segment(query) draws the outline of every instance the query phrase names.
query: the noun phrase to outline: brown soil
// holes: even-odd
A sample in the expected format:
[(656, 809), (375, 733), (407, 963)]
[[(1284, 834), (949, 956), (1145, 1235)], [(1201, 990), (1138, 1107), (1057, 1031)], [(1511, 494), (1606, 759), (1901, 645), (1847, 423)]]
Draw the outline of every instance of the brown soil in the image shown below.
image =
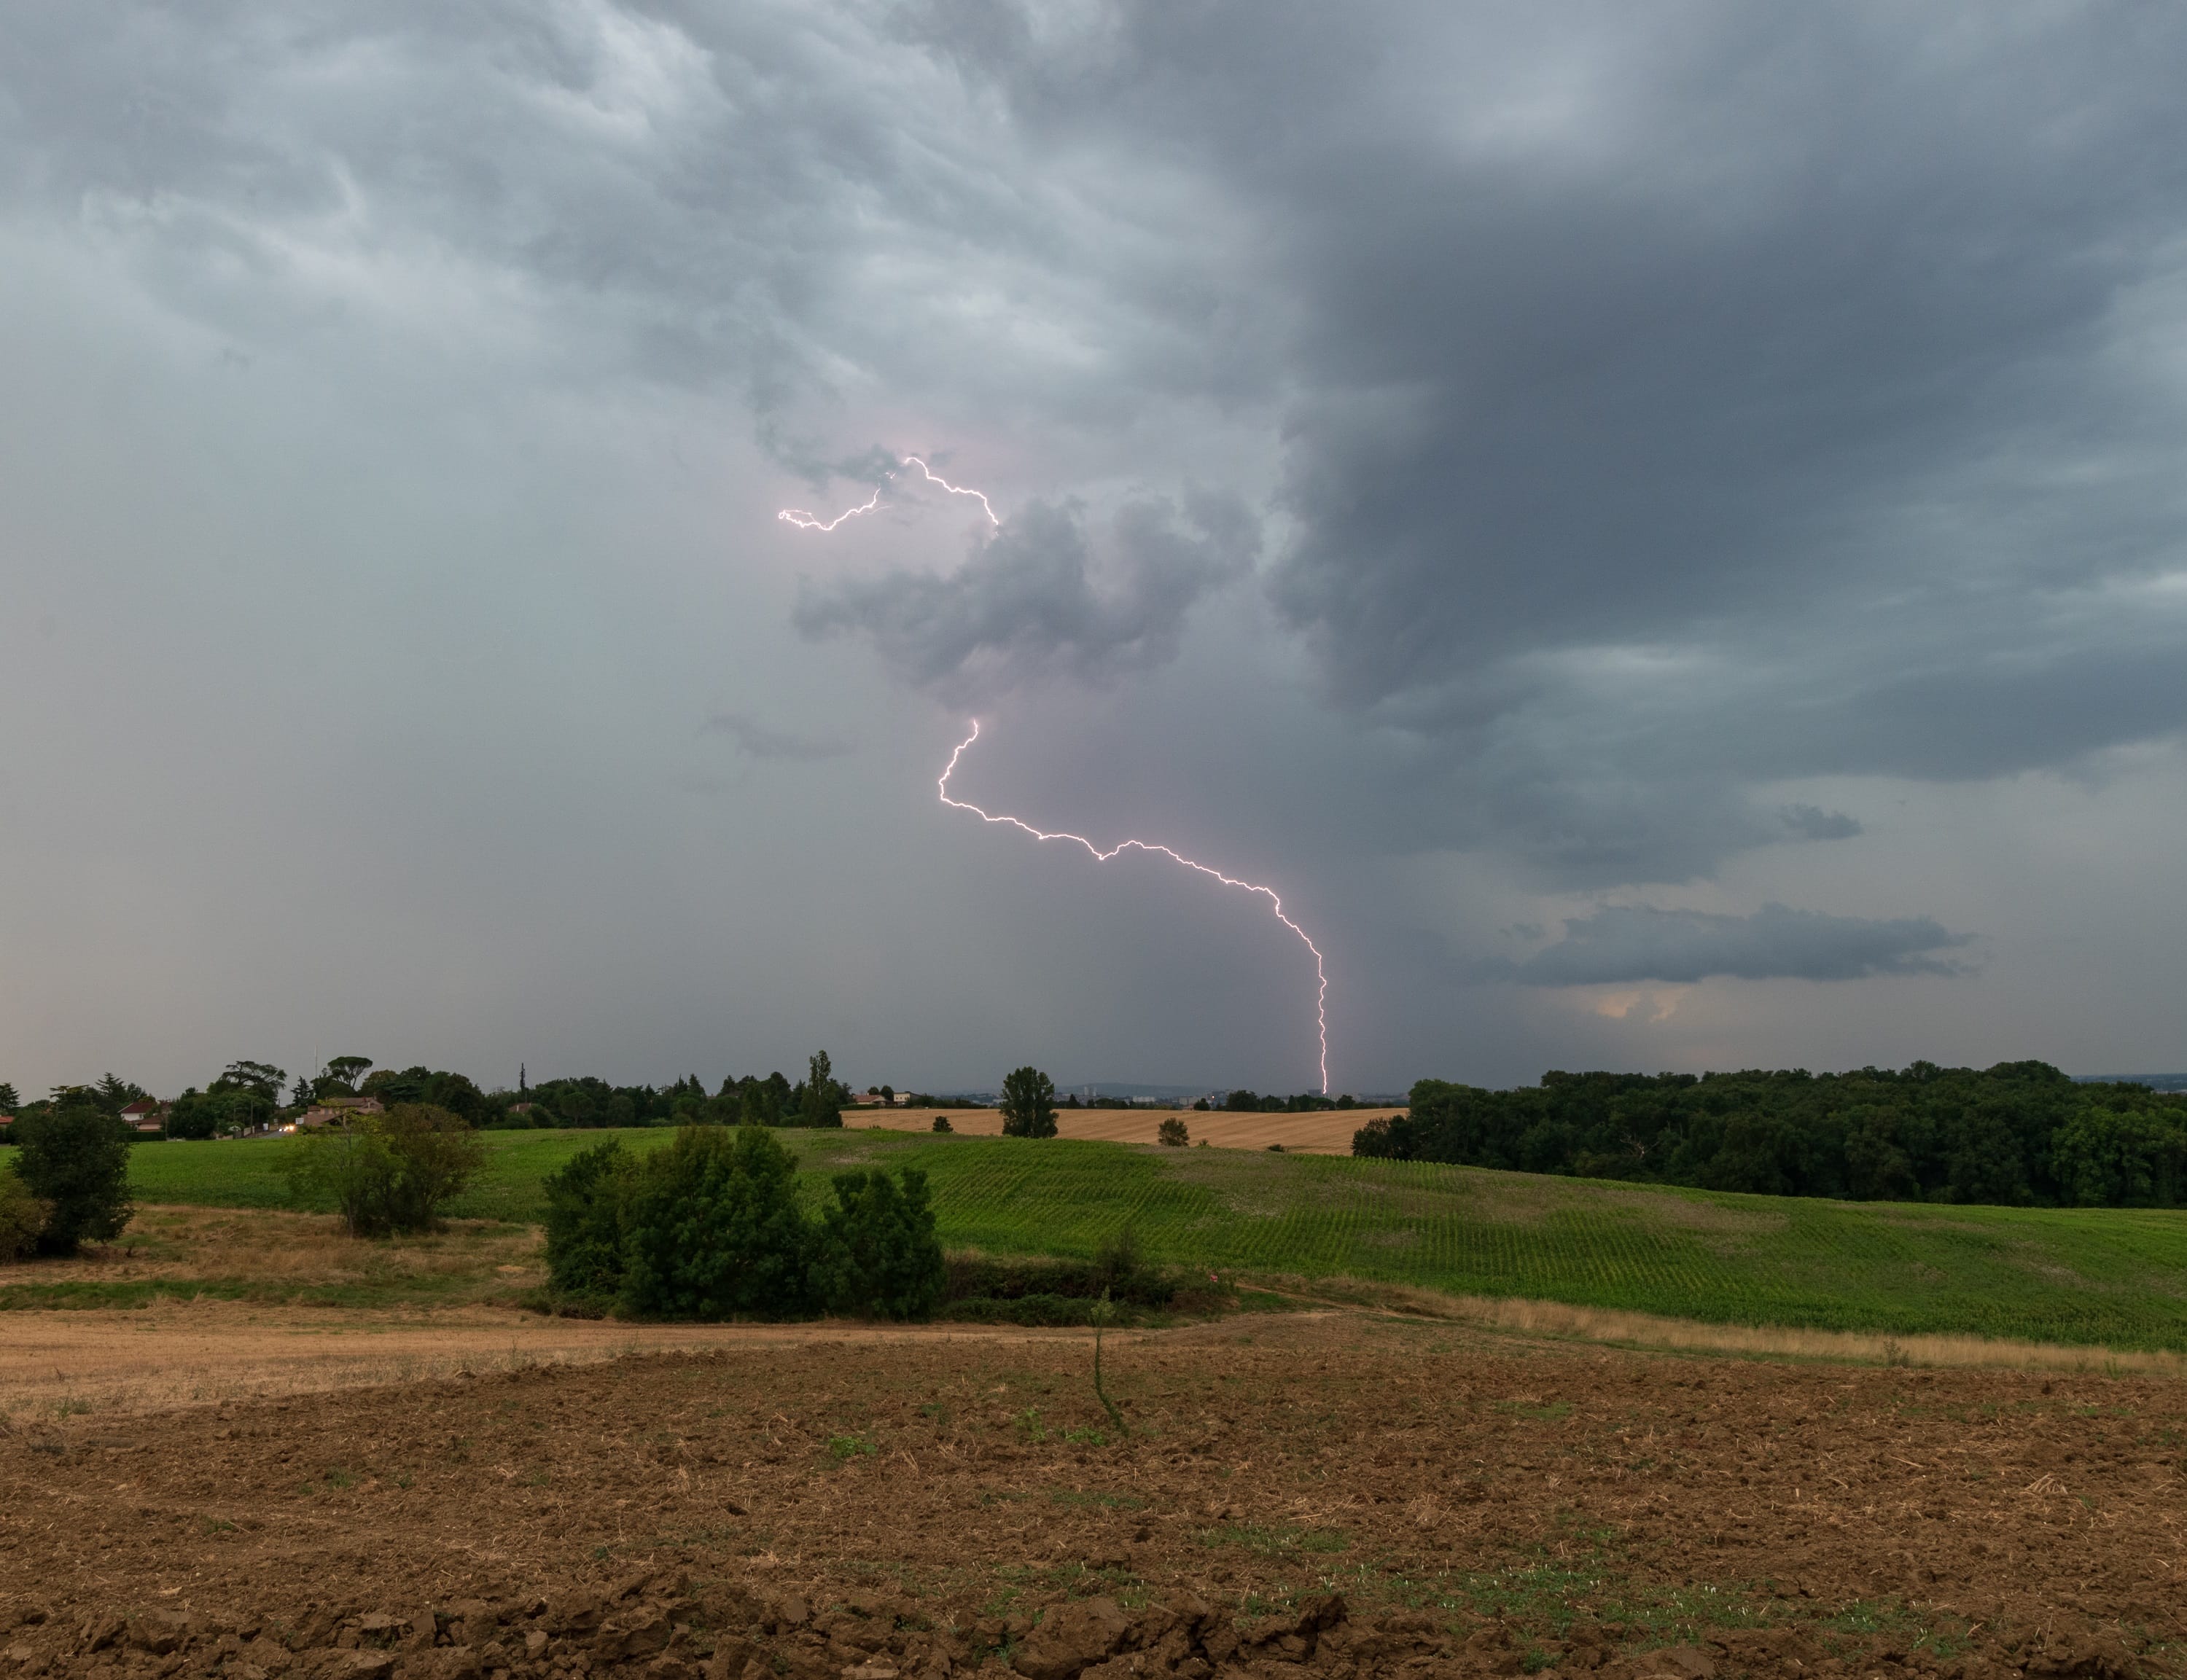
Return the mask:
[(1119, 1440), (1092, 1391), (1085, 1336), (827, 1329), (703, 1332), (711, 1347), (165, 1410), (16, 1416), (0, 1439), (0, 1672), (120, 1680), (219, 1673), (231, 1680), (533, 1680), (588, 1672), (676, 1680), (811, 1680), (963, 1672), (1008, 1659), (1027, 1680), (1511, 1673), (1542, 1663), (1599, 1674), (2111, 1674), (2169, 1671), (2180, 1615), (2182, 1391), (2168, 1380), (1667, 1358), (1332, 1312), (1110, 1337), (1105, 1373), (1134, 1432)]
[[(1215, 1148), (1264, 1149), (1279, 1143), (1286, 1152), (1350, 1155), (1354, 1133), (1369, 1121), (1405, 1111), (1386, 1108), (1283, 1114), (1206, 1112), (1189, 1110), (1060, 1110), (1058, 1115), (1059, 1135), (1064, 1138), (1149, 1144), (1158, 1143), (1158, 1127), (1166, 1118), (1183, 1120), (1194, 1144), (1204, 1142)], [(929, 1132), (937, 1114), (947, 1116), (955, 1132), (973, 1135), (1000, 1135), (1002, 1117), (997, 1110), (912, 1110), (863, 1107), (845, 1110), (846, 1126)]]

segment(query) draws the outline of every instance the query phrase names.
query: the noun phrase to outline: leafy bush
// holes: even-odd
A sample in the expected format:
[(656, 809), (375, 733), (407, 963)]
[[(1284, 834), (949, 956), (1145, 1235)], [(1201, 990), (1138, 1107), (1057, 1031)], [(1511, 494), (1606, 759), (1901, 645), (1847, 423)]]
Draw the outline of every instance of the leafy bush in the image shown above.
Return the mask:
[(1182, 1119), (1173, 1115), (1162, 1121), (1158, 1127), (1158, 1142), (1165, 1147), (1183, 1147), (1189, 1143), (1189, 1135), (1187, 1125)]
[(1132, 1229), (1128, 1227), (1104, 1245), (1093, 1260), (998, 1258), (966, 1253), (947, 1258), (947, 1298), (941, 1315), (953, 1321), (1043, 1326), (1074, 1326), (1129, 1322), (1144, 1310), (1169, 1308), (1179, 1304), (1180, 1281), (1171, 1273), (1144, 1263)]
[(930, 1130), (936, 1133), (953, 1133), (953, 1128), (947, 1114), (936, 1116)]
[(118, 1236), (133, 1216), (133, 1201), (126, 1182), (132, 1130), (123, 1122), (87, 1101), (65, 1101), (52, 1110), (19, 1115), (11, 1131), (18, 1152), (14, 1169), (33, 1198), (48, 1205), (50, 1211), (35, 1241), (39, 1253), (73, 1255), (84, 1241), (105, 1241)]
[(947, 1302), (941, 1315), (953, 1323), (1004, 1323), (1037, 1327), (1067, 1327), (1091, 1325), (1099, 1297), (1068, 1296), (1046, 1293), (1033, 1293), (1011, 1297), (976, 1296)]
[(768, 1132), (760, 1127), (681, 1127), (672, 1143), (644, 1159), (631, 1173), (622, 1204), (624, 1267), (619, 1297), (624, 1310), (645, 1317), (706, 1320), (800, 1316), (812, 1306), (813, 1233), (798, 1204), (794, 1158)]
[(682, 1128), (670, 1145), (639, 1160), (611, 1140), (581, 1154), (547, 1180), (546, 1249), (551, 1285), (559, 1295), (638, 1316), (672, 1319), (785, 1318), (825, 1310), (903, 1318), (929, 1317), (945, 1295), (947, 1277), (924, 1172), (846, 1172), (834, 1177), (835, 1205), (816, 1222), (800, 1206), (795, 1159), (767, 1128), (700, 1126)]
[(11, 1163), (0, 1166), (0, 1262), (11, 1261), (30, 1252), (46, 1228), (51, 1210), (48, 1205), (34, 1194)]
[(286, 1168), (293, 1192), (301, 1200), (322, 1194), (330, 1196), (353, 1235), (371, 1236), (427, 1230), (437, 1225), (442, 1206), (463, 1191), (486, 1165), (485, 1149), (469, 1126), (453, 1113), (426, 1104), (400, 1104), (379, 1115), (360, 1115), (347, 1127), (299, 1139)]
[(612, 1138), (576, 1155), (560, 1170), (544, 1179), (546, 1247), (550, 1284), (559, 1293), (603, 1303), (612, 1299), (621, 1287), (623, 1268), (622, 1204), (633, 1159)]
[(1172, 1301), (1178, 1285), (1170, 1273), (1135, 1262), (1121, 1269), (1113, 1260), (1002, 1258), (975, 1254), (956, 1254), (947, 1257), (947, 1295), (953, 1304), (980, 1300), (1010, 1301), (1037, 1295), (1094, 1301), (1106, 1290), (1119, 1302), (1150, 1306), (1166, 1306)]
[(899, 1320), (930, 1317), (944, 1295), (947, 1277), (925, 1172), (906, 1168), (899, 1183), (883, 1171), (852, 1171), (833, 1176), (836, 1205), (824, 1216), (820, 1232), (820, 1266), (824, 1279), (822, 1293), (829, 1306), (837, 1311), (869, 1313)]

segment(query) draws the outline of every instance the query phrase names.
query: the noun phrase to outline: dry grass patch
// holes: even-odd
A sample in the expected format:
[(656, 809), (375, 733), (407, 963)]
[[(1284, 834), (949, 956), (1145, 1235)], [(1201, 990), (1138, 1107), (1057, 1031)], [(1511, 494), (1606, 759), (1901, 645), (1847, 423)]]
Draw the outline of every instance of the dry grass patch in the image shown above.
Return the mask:
[(541, 1235), (536, 1228), (482, 1221), (453, 1221), (442, 1232), (374, 1240), (351, 1238), (335, 1216), (260, 1210), (218, 1209), (142, 1205), (121, 1239), (68, 1260), (39, 1260), (0, 1267), (0, 1292), (18, 1289), (78, 1290), (89, 1301), (117, 1285), (154, 1285), (245, 1287), (254, 1296), (271, 1291), (307, 1291), (337, 1301), (353, 1293), (359, 1306), (391, 1290), (450, 1305), (514, 1299), (544, 1281)]
[(1730, 1325), (1540, 1301), (1456, 1295), (1350, 1278), (1285, 1280), (1287, 1292), (1337, 1303), (1378, 1306), (1410, 1315), (1525, 1337), (1599, 1344), (1637, 1350), (1929, 1368), (1975, 1368), (2175, 1378), (2187, 1377), (2187, 1355), (2172, 1351), (2120, 1350), (1958, 1335), (1864, 1334), (1785, 1327)]

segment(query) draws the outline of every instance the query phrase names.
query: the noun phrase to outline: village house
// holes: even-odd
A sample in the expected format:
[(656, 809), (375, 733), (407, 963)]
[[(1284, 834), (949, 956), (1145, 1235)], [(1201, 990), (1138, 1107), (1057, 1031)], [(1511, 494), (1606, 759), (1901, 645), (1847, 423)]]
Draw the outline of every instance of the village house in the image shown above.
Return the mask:
[(315, 1130), (346, 1125), (358, 1116), (384, 1113), (384, 1106), (377, 1098), (369, 1097), (329, 1097), (319, 1099), (293, 1123), (297, 1130)]
[(147, 1098), (134, 1101), (119, 1110), (120, 1118), (140, 1134), (164, 1134), (171, 1107), (170, 1104)]

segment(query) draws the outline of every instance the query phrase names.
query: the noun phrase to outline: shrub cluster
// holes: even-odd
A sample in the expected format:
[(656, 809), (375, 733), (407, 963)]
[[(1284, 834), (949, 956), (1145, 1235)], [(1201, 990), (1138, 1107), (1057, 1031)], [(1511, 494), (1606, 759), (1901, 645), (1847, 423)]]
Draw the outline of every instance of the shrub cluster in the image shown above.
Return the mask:
[(1128, 1228), (1102, 1246), (1094, 1259), (995, 1257), (975, 1254), (953, 1255), (947, 1261), (946, 1317), (953, 1320), (1053, 1326), (1094, 1324), (1105, 1302), (1127, 1318), (1137, 1310), (1160, 1310), (1175, 1305), (1180, 1289), (1173, 1273), (1143, 1261), (1133, 1233)]
[(18, 1116), (11, 1130), (16, 1156), (0, 1177), (0, 1257), (31, 1249), (46, 1255), (74, 1255), (84, 1242), (104, 1242), (120, 1235), (134, 1213), (126, 1174), (132, 1132), (123, 1121), (88, 1101), (70, 1100)]
[(286, 1168), (293, 1192), (301, 1200), (330, 1197), (352, 1234), (369, 1237), (431, 1229), (447, 1203), (462, 1192), (485, 1166), (485, 1149), (467, 1122), (449, 1110), (424, 1104), (397, 1104), (379, 1115), (362, 1115), (346, 1127), (299, 1139)]
[(1778, 1194), (1993, 1205), (2187, 1206), (2187, 1098), (2130, 1084), (2080, 1084), (2043, 1062), (2022, 1061), (1979, 1070), (1917, 1062), (1906, 1069), (1815, 1076), (1802, 1070), (1656, 1076), (1549, 1072), (1537, 1087), (1498, 1092), (1428, 1080), (1413, 1087), (1409, 1114), (1370, 1123), (1354, 1135), (1353, 1154)]
[(792, 1318), (824, 1311), (902, 1319), (929, 1317), (942, 1301), (947, 1279), (924, 1172), (851, 1171), (833, 1175), (834, 1204), (815, 1220), (801, 1207), (794, 1158), (768, 1131), (757, 1126), (683, 1127), (666, 1147), (638, 1157), (613, 1138), (582, 1153), (545, 1182), (547, 1258), (551, 1284), (559, 1295), (638, 1317), (666, 1319)]
[(0, 1264), (11, 1261), (31, 1251), (45, 1228), (51, 1212), (51, 1205), (37, 1196), (25, 1182), (12, 1160), (0, 1165)]

